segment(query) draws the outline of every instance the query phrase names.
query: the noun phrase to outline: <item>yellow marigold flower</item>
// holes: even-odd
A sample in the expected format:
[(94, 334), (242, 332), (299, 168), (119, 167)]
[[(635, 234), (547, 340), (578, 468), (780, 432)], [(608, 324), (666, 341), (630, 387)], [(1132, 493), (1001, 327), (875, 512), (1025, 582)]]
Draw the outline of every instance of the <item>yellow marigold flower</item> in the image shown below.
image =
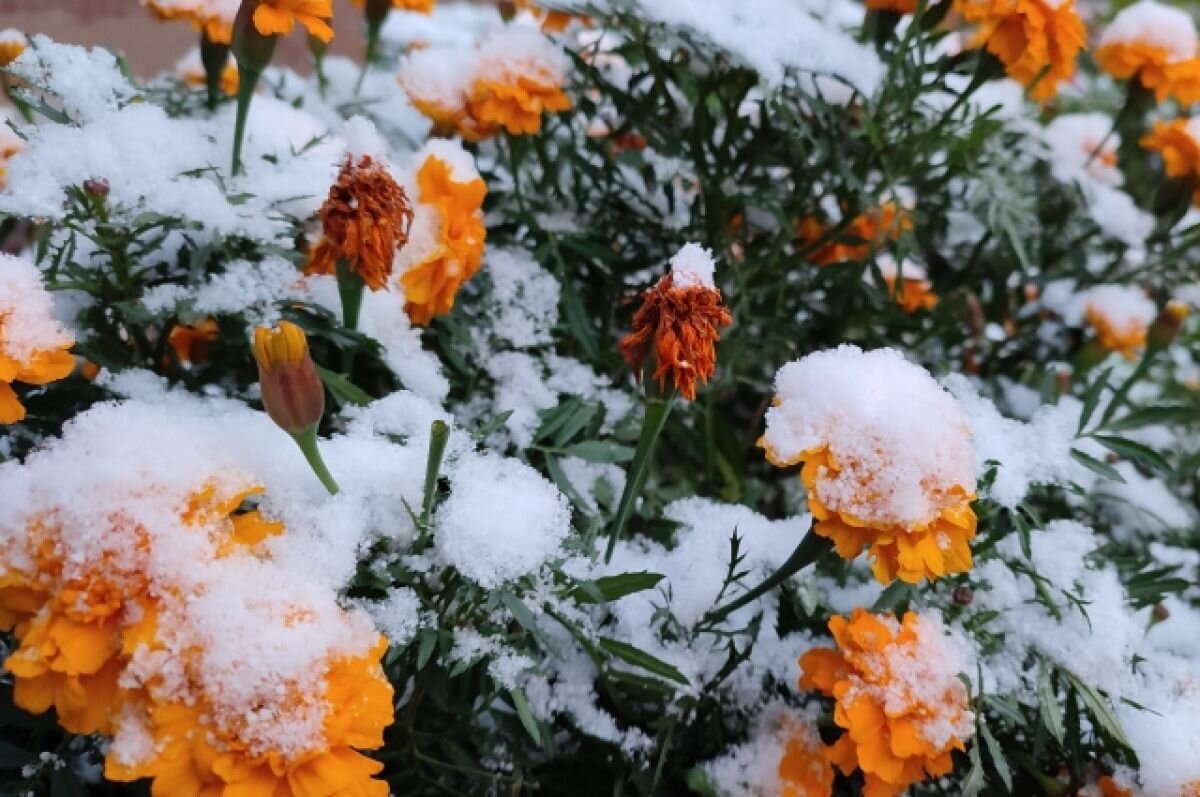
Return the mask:
[(467, 108), (480, 135), (488, 135), (501, 128), (513, 135), (532, 134), (539, 132), (543, 113), (561, 113), (571, 107), (570, 100), (562, 90), (569, 67), (564, 55), (540, 34), (518, 28), (507, 28), (480, 43), (478, 68), (467, 97)]
[[(198, 794), (291, 795), (302, 797), (353, 795), (361, 797), (388, 797), (388, 784), (372, 778), (382, 770), (382, 765), (357, 751), (382, 747), (384, 730), (393, 720), (392, 703), (393, 693), (379, 662), (388, 645), (382, 636), (365, 656), (331, 661), (324, 678), (324, 691), (319, 699), (327, 707), (319, 746), (297, 751), (255, 750), (243, 740), (236, 724), (219, 725), (203, 705), (171, 702), (152, 705), (148, 711), (149, 731), (154, 741), (145, 760), (123, 760), (121, 748), (110, 750), (105, 763), (105, 777), (120, 783), (152, 777), (154, 794), (163, 797), (191, 797)], [(302, 703), (307, 695), (281, 695), (280, 702)]]
[(634, 316), (631, 332), (620, 341), (621, 354), (640, 381), (643, 363), (653, 349), (655, 361), (653, 376), (662, 392), (669, 380), (684, 398), (694, 401), (697, 383), (706, 384), (715, 370), (716, 358), (715, 345), (720, 336), (720, 329), (732, 324), (732, 316), (723, 303), (721, 293), (713, 281), (714, 264), (710, 252), (694, 244), (687, 244), (672, 258), (670, 271), (655, 285), (643, 293), (641, 305)]
[(413, 214), (407, 195), (383, 165), (369, 156), (363, 156), (356, 161), (348, 156), (339, 175), (319, 213), (323, 229), (323, 237), (313, 251), (306, 270), (310, 273), (333, 273), (340, 259), (373, 291), (386, 289), (396, 252), (407, 242)]
[[(912, 229), (913, 222), (909, 214), (897, 203), (889, 201), (876, 208), (857, 215), (838, 233), (806, 256), (808, 260), (818, 266), (825, 266), (841, 262), (866, 260), (871, 252), (888, 240), (896, 241), (904, 231)], [(796, 226), (802, 245), (811, 246), (825, 237), (829, 231), (829, 227), (810, 215), (801, 220)]]
[(921, 309), (929, 310), (936, 306), (940, 298), (932, 291), (932, 283), (927, 279), (925, 269), (918, 264), (906, 260), (901, 268), (891, 256), (879, 256), (876, 261), (889, 294), (906, 313), (913, 313)]
[(14, 29), (0, 31), (0, 67), (6, 67), (12, 64), (25, 50), (27, 46), (27, 40), (24, 34)]
[(1076, 55), (1085, 46), (1086, 30), (1072, 0), (955, 0), (955, 6), (966, 22), (978, 25), (978, 30), (971, 42), (971, 47), (984, 47), (1001, 61), (1010, 77), (1029, 88), (1034, 99), (1044, 101), (1055, 96), (1060, 82), (1071, 78), (1074, 73)]
[(792, 721), (785, 723), (785, 728), (789, 734), (785, 749), (778, 766), (780, 786), (779, 797), (830, 797), (834, 783), (834, 773), (818, 733), (812, 725)]
[(1157, 314), (1157, 309), (1152, 301), (1138, 288), (1124, 285), (1102, 285), (1090, 289), (1086, 294), (1085, 317), (1095, 331), (1099, 344), (1109, 350), (1117, 352), (1127, 359), (1133, 360), (1138, 352), (1146, 346), (1149, 329)]
[(255, 330), (254, 351), (257, 362), (264, 408), (273, 421), (281, 428), (291, 434), (298, 434), (316, 426), (323, 416), (325, 399), (323, 385), (310, 355), (304, 331), (291, 322), (283, 321), (274, 329), (259, 327)]
[(411, 252), (401, 252), (405, 267), (400, 278), (406, 301), (405, 309), (412, 322), (419, 325), (428, 325), (434, 316), (451, 312), (459, 287), (481, 267), (486, 231), (481, 210), (487, 187), (468, 160), (469, 156), (461, 149), (455, 150), (446, 141), (430, 144), (417, 158), (424, 156), (416, 176), (423, 244)]
[(209, 346), (219, 338), (221, 328), (214, 318), (200, 320), (195, 324), (178, 324), (172, 328), (168, 342), (180, 363), (206, 363), (209, 356)]
[(68, 350), (73, 344), (72, 338), (54, 318), (52, 300), (43, 287), (40, 274), (34, 264), (4, 254), (0, 259), (0, 424), (17, 423), (25, 418), (25, 410), (12, 387), (13, 382), (42, 385), (68, 377), (75, 368), (75, 360)]
[[(391, 4), (394, 9), (425, 14), (431, 14), (436, 4), (436, 0), (391, 0)], [(363, 8), (366, 4), (366, 0), (352, 0), (353, 4), (359, 8)]]
[(1200, 117), (1189, 119), (1176, 119), (1168, 121), (1155, 121), (1153, 130), (1141, 139), (1140, 144), (1145, 148), (1159, 153), (1163, 159), (1167, 177), (1190, 179), (1197, 186), (1192, 200), (1200, 207)]
[(332, 40), (334, 33), (329, 23), (333, 16), (332, 0), (251, 0), (258, 3), (253, 15), (254, 28), (263, 36), (282, 35), (289, 34), (298, 22), (308, 33), (326, 44)]
[(975, 536), (977, 519), (970, 505), (975, 489), (974, 459), (968, 424), (960, 406), (928, 373), (889, 348), (866, 353), (854, 346), (844, 346), (785, 365), (776, 376), (776, 404), (768, 411), (766, 432), (760, 442), (772, 464), (782, 467), (800, 464), (816, 535), (831, 539), (839, 556), (851, 560), (866, 548), (877, 580), (886, 584), (898, 578), (910, 584), (970, 570), (972, 559), (969, 543)]
[(858, 768), (864, 775), (864, 797), (896, 797), (923, 778), (943, 776), (953, 770), (952, 751), (961, 750), (974, 729), (974, 718), (968, 707), (968, 693), (958, 675), (970, 667), (964, 643), (948, 633), (939, 616), (908, 612), (899, 623), (892, 614), (875, 615), (856, 608), (849, 619), (835, 615), (828, 623), (838, 649), (812, 649), (801, 658), (801, 688), (814, 689), (836, 700), (834, 722), (846, 731), (828, 751), (830, 758), (846, 776)]
[(1142, 0), (1119, 11), (1101, 37), (1096, 54), (1097, 62), (1101, 69), (1118, 79), (1125, 80), (1137, 77), (1146, 88), (1152, 90), (1160, 103), (1170, 95), (1187, 105), (1200, 99), (1200, 44), (1192, 17), (1187, 12), (1153, 0)]

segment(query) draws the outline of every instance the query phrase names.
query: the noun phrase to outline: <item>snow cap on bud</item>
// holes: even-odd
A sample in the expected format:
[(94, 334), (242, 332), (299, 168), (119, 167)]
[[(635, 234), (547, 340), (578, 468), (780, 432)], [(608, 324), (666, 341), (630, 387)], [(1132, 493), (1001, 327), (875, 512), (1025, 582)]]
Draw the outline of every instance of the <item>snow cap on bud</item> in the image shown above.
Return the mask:
[(297, 435), (315, 427), (323, 415), (325, 399), (323, 386), (310, 355), (305, 334), (299, 327), (284, 320), (277, 328), (258, 327), (255, 332), (254, 351), (258, 366), (264, 408), (275, 423), (290, 434)]

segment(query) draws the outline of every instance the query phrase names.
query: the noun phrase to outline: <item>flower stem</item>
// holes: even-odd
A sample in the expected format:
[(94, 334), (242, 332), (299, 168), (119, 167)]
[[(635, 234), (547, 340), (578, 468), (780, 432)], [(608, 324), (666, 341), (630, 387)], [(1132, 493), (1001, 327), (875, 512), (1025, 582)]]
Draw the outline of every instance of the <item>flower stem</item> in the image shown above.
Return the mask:
[(230, 56), (230, 45), (214, 43), (205, 31), (201, 36), (200, 48), (201, 60), (204, 68), (207, 93), (207, 106), (210, 111), (215, 111), (222, 96), (222, 77)]
[(359, 321), (365, 284), (344, 259), (339, 258), (336, 263), (336, 274), (338, 287), (342, 308), (344, 326), (349, 329), (357, 329)]
[(617, 541), (621, 536), (633, 510), (634, 504), (641, 494), (649, 469), (655, 447), (675, 401), (675, 391), (672, 387), (666, 394), (653, 397), (648, 400), (641, 434), (612, 526), (605, 556), (606, 563), (611, 560)]
[(316, 427), (315, 423), (305, 431), (291, 435), (301, 450), (314, 473), (331, 495), (339, 494), (340, 489), (325, 464), (319, 450)]
[(367, 44), (364, 62), (354, 92), (356, 98), (360, 93), (367, 74), (377, 54), (382, 26), (391, 8), (391, 0), (367, 0), (366, 16), (367, 20)]
[(794, 551), (778, 570), (754, 588), (744, 593), (734, 600), (708, 613), (703, 620), (704, 625), (711, 626), (725, 619), (730, 614), (755, 600), (783, 583), (789, 578), (816, 561), (831, 548), (831, 542), (826, 538), (820, 536), (810, 529)]
[(237, 98), (237, 107), (234, 136), (232, 174), (237, 177), (243, 172), (242, 159), (243, 143), (250, 106), (261, 73), (248, 70), (243, 65), (239, 73), (239, 82)]
[(430, 441), (424, 486), (424, 490), (420, 522), (422, 530), (427, 529), (430, 523), (441, 465), (449, 438), (450, 428), (444, 421), (438, 420), (432, 424)]

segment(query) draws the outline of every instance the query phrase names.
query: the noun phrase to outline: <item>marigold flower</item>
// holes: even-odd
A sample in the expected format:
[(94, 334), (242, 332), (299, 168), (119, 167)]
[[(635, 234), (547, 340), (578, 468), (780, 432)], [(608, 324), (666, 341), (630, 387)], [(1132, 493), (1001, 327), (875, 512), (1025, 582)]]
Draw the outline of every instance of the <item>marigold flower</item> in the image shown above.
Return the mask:
[[(437, 1), (435, 0), (390, 0), (393, 9), (414, 12), (425, 14), (431, 14)], [(352, 0), (353, 4), (359, 8), (363, 8), (366, 4), (367, 0)]]
[[(175, 71), (188, 85), (199, 88), (204, 88), (207, 84), (207, 78), (199, 49), (195, 48), (176, 64)], [(235, 62), (230, 61), (222, 70), (220, 77), (220, 91), (228, 96), (236, 95), (239, 84), (239, 72)]]
[(273, 421), (281, 428), (294, 435), (315, 427), (323, 416), (325, 400), (324, 388), (308, 350), (307, 339), (303, 329), (285, 320), (275, 329), (260, 327), (255, 330), (254, 351), (257, 362), (264, 408)]
[(1102, 35), (1096, 53), (1096, 60), (1102, 70), (1121, 80), (1137, 77), (1145, 88), (1153, 91), (1160, 102), (1172, 95), (1185, 105), (1200, 100), (1200, 44), (1192, 17), (1185, 11), (1151, 0), (1141, 0), (1119, 11)]
[(319, 213), (323, 228), (323, 237), (313, 251), (307, 269), (309, 273), (333, 273), (338, 260), (344, 261), (347, 267), (358, 275), (371, 291), (386, 290), (396, 252), (407, 243), (413, 214), (407, 195), (383, 165), (369, 156), (363, 156), (356, 162), (348, 156), (339, 175)]
[(670, 271), (654, 286), (643, 293), (641, 306), (634, 315), (631, 332), (620, 341), (621, 354), (640, 381), (642, 366), (653, 346), (655, 361), (653, 377), (658, 383), (660, 391), (665, 390), (668, 379), (684, 398), (695, 400), (697, 381), (705, 385), (715, 371), (716, 358), (715, 345), (720, 336), (720, 329), (732, 324), (732, 316), (723, 303), (721, 293), (712, 280), (714, 265), (710, 252), (695, 244), (687, 244), (672, 258)]
[(910, 14), (915, 12), (917, 7), (917, 0), (866, 0), (866, 7), (871, 10), (895, 12), (901, 14)]
[(179, 324), (173, 327), (168, 338), (168, 342), (180, 363), (205, 363), (209, 358), (209, 345), (217, 340), (220, 334), (220, 327), (215, 319), (208, 318), (201, 320), (194, 324)]
[(1185, 178), (1190, 180), (1197, 186), (1192, 199), (1195, 205), (1200, 206), (1200, 117), (1189, 119), (1178, 119), (1167, 121), (1155, 121), (1153, 130), (1141, 139), (1140, 144), (1145, 148), (1159, 153), (1163, 159), (1167, 176), (1173, 178)]
[(906, 313), (913, 313), (922, 309), (929, 310), (936, 306), (940, 298), (932, 291), (932, 283), (927, 279), (925, 269), (917, 263), (905, 261), (901, 268), (891, 256), (879, 256), (876, 261), (889, 294)]
[(1077, 797), (1133, 797), (1133, 793), (1130, 789), (1123, 787), (1110, 775), (1103, 775), (1096, 779), (1095, 783), (1082, 789), (1078, 792)]
[(13, 382), (42, 385), (68, 377), (75, 368), (75, 360), (68, 350), (73, 344), (73, 339), (54, 318), (52, 300), (43, 287), (41, 276), (34, 264), (8, 255), (0, 255), (0, 424), (17, 423), (25, 418), (25, 410), (12, 387)]
[(517, 0), (514, 4), (516, 9), (527, 12), (540, 21), (542, 31), (548, 33), (563, 33), (573, 21), (577, 19), (585, 25), (590, 25), (591, 21), (588, 16), (573, 14), (568, 12), (543, 8), (533, 0)]
[(333, 16), (332, 0), (251, 0), (258, 3), (253, 15), (253, 22), (256, 30), (263, 36), (284, 35), (289, 34), (298, 22), (308, 33), (326, 44), (332, 40), (334, 33), (329, 23)]
[(0, 31), (0, 67), (6, 67), (12, 64), (25, 50), (27, 46), (27, 39), (22, 32), (12, 29)]
[(467, 108), (480, 135), (488, 135), (502, 127), (511, 135), (534, 134), (540, 130), (543, 113), (558, 113), (571, 108), (571, 102), (562, 89), (569, 67), (566, 57), (539, 33), (518, 28), (507, 28), (480, 42), (477, 71), (467, 99)]
[(968, 570), (972, 563), (969, 543), (975, 536), (977, 519), (969, 503), (974, 499), (975, 475), (969, 428), (960, 406), (928, 373), (889, 348), (865, 353), (856, 347), (844, 346), (785, 365), (776, 377), (776, 404), (767, 412), (767, 429), (760, 443), (772, 463), (783, 468), (800, 463), (815, 533), (832, 541), (839, 556), (852, 560), (866, 547), (876, 579), (886, 584), (897, 578), (910, 584)]
[[(889, 201), (874, 209), (869, 210), (854, 217), (843, 230), (808, 254), (808, 260), (818, 266), (826, 266), (842, 262), (866, 260), (871, 252), (887, 240), (897, 240), (904, 231), (912, 229), (912, 219), (906, 211), (896, 203)], [(808, 247), (823, 239), (829, 233), (829, 228), (814, 217), (808, 216), (797, 224), (797, 231), (804, 246)]]
[(444, 141), (433, 141), (414, 156), (414, 162), (421, 163), (415, 174), (417, 204), (414, 231), (419, 230), (419, 243), (402, 251), (399, 262), (400, 280), (406, 300), (405, 309), (412, 322), (419, 325), (428, 325), (434, 316), (451, 312), (460, 286), (478, 271), (481, 265), (486, 234), (481, 207), (487, 190), (470, 157), (461, 147)]
[(182, 20), (190, 22), (196, 29), (202, 31), (208, 40), (217, 44), (229, 44), (232, 39), (233, 23), (240, 5), (240, 0), (142, 0), (142, 4), (161, 21), (169, 21)]
[(978, 30), (970, 43), (971, 47), (984, 47), (1001, 61), (1010, 77), (1029, 88), (1034, 99), (1044, 101), (1055, 96), (1060, 82), (1071, 78), (1074, 73), (1076, 55), (1085, 46), (1086, 30), (1072, 0), (956, 0), (955, 6), (966, 22), (978, 25)]
[(1133, 360), (1138, 352), (1146, 346), (1149, 329), (1157, 314), (1157, 309), (1152, 301), (1138, 288), (1124, 285), (1102, 285), (1089, 290), (1086, 295), (1085, 316), (1095, 331), (1099, 344), (1106, 349), (1117, 352), (1127, 359)]
[(792, 721), (785, 723), (785, 730), (790, 734), (778, 766), (780, 786), (779, 797), (830, 797), (834, 782), (834, 773), (818, 733), (812, 725)]
[(962, 750), (973, 731), (974, 718), (968, 707), (968, 693), (958, 674), (969, 670), (969, 657), (960, 638), (950, 635), (938, 615), (908, 612), (899, 623), (893, 614), (874, 614), (855, 608), (849, 619), (836, 615), (828, 622), (838, 649), (812, 649), (801, 658), (801, 688), (814, 689), (836, 700), (834, 722), (846, 731), (828, 751), (830, 759), (847, 776), (859, 768), (865, 777), (864, 797), (895, 797), (926, 777), (939, 777), (953, 770), (952, 751)]

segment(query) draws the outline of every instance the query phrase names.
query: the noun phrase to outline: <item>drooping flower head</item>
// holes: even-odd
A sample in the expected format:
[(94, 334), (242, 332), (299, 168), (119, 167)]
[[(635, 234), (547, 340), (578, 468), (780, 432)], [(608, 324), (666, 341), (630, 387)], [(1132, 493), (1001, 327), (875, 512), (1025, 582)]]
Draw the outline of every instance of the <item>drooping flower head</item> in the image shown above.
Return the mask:
[(332, 40), (334, 33), (330, 25), (333, 15), (332, 0), (244, 0), (257, 3), (253, 16), (253, 24), (258, 33), (263, 36), (288, 35), (298, 23), (304, 27), (308, 34), (325, 43)]
[(1087, 320), (1094, 330), (1100, 345), (1109, 350), (1117, 352), (1127, 359), (1133, 359), (1138, 351), (1145, 347), (1150, 326), (1157, 316), (1157, 307), (1139, 288), (1123, 285), (1102, 285), (1090, 289), (1085, 296), (1085, 313)]
[(0, 32), (0, 67), (6, 67), (13, 63), (25, 50), (27, 46), (27, 40), (25, 34), (15, 29), (7, 29)]
[(687, 244), (671, 259), (671, 270), (655, 285), (643, 293), (641, 305), (634, 316), (631, 332), (619, 342), (622, 355), (640, 381), (643, 362), (653, 353), (655, 365), (652, 377), (664, 391), (669, 381), (687, 400), (695, 400), (697, 383), (706, 384), (715, 371), (716, 359), (715, 345), (720, 336), (720, 329), (732, 324), (732, 316), (723, 303), (721, 293), (713, 281), (714, 263), (710, 252), (696, 244)]
[(240, 0), (142, 0), (142, 4), (158, 18), (163, 21), (183, 20), (192, 23), (195, 28), (202, 31), (207, 39), (216, 44), (230, 44), (232, 37), (233, 24), (240, 5)]
[(928, 279), (924, 267), (917, 263), (907, 260), (899, 265), (893, 257), (886, 255), (881, 255), (876, 257), (876, 262), (889, 294), (906, 313), (913, 313), (922, 309), (931, 309), (937, 305), (939, 299), (932, 289), (932, 284)]
[(937, 614), (907, 612), (900, 622), (892, 614), (874, 614), (856, 608), (849, 619), (835, 614), (828, 624), (838, 649), (812, 649), (801, 658), (801, 688), (814, 689), (835, 700), (834, 722), (846, 731), (828, 751), (830, 758), (845, 775), (861, 769), (865, 781), (863, 797), (896, 797), (924, 778), (943, 776), (953, 770), (952, 751), (961, 750), (974, 731), (974, 719), (960, 674), (970, 672), (970, 652), (962, 638), (950, 632)]
[(762, 444), (771, 463), (783, 467), (801, 463), (815, 533), (832, 541), (839, 556), (851, 560), (866, 548), (877, 580), (886, 584), (897, 578), (911, 584), (969, 570), (972, 560), (969, 544), (976, 532), (976, 517), (970, 505), (975, 493), (975, 469), (969, 428), (961, 407), (925, 370), (906, 361), (898, 351), (887, 349), (866, 352), (849, 345), (811, 355), (786, 365), (777, 373), (775, 406), (768, 411)]
[(11, 384), (18, 382), (33, 385), (43, 385), (67, 377), (75, 367), (75, 359), (68, 351), (74, 340), (54, 317), (52, 299), (44, 287), (40, 273), (32, 263), (7, 255), (0, 255), (0, 424), (17, 423), (25, 418), (25, 410)]
[(896, 241), (904, 231), (912, 228), (912, 218), (897, 202), (888, 201), (875, 208), (865, 211), (852, 218), (841, 231), (831, 232), (830, 227), (811, 215), (800, 221), (797, 227), (801, 242), (806, 248), (823, 241), (805, 256), (808, 260), (818, 266), (828, 266), (836, 263), (865, 260), (872, 251), (888, 240)]
[(1194, 204), (1200, 206), (1200, 117), (1189, 119), (1176, 119), (1168, 121), (1155, 121), (1153, 130), (1142, 138), (1140, 142), (1144, 148), (1158, 152), (1163, 159), (1167, 177), (1190, 179), (1196, 187), (1193, 196)]
[(1059, 83), (1071, 78), (1075, 70), (1075, 59), (1086, 42), (1086, 30), (1072, 0), (955, 0), (955, 6), (966, 22), (977, 25), (978, 29), (971, 43), (971, 47), (984, 47), (1002, 62), (1009, 76), (1029, 89), (1034, 99), (1044, 102), (1056, 95)]
[(543, 114), (563, 112), (572, 106), (563, 89), (569, 69), (569, 60), (555, 45), (537, 32), (515, 27), (507, 27), (483, 39), (478, 46), (478, 61), (474, 80), (467, 102), (467, 106), (478, 130), (485, 132), (502, 128), (512, 135), (527, 135), (537, 133), (541, 127)]
[(255, 330), (254, 351), (257, 362), (264, 408), (278, 426), (291, 434), (297, 434), (310, 429), (320, 422), (324, 411), (324, 388), (308, 350), (307, 339), (302, 329), (284, 320), (274, 329), (260, 327)]
[(1186, 105), (1200, 99), (1200, 43), (1192, 16), (1185, 11), (1153, 0), (1140, 0), (1119, 12), (1102, 34), (1096, 54), (1096, 60), (1101, 69), (1120, 80), (1137, 79), (1148, 89), (1152, 90), (1160, 103), (1171, 95)]
[(435, 316), (451, 312), (459, 288), (478, 271), (481, 265), (486, 232), (483, 220), (482, 207), (487, 188), (476, 169), (473, 157), (455, 142), (434, 139), (413, 155), (410, 180), (417, 199), (411, 243), (402, 250), (397, 261), (397, 271), (406, 301), (405, 309), (413, 323), (427, 326)]
[(366, 286), (373, 291), (386, 289), (396, 253), (407, 242), (413, 214), (406, 192), (391, 175), (383, 164), (364, 154), (356, 160), (352, 155), (346, 158), (339, 175), (319, 213), (324, 235), (313, 251), (307, 269), (311, 273), (333, 273), (340, 259), (362, 279)]

